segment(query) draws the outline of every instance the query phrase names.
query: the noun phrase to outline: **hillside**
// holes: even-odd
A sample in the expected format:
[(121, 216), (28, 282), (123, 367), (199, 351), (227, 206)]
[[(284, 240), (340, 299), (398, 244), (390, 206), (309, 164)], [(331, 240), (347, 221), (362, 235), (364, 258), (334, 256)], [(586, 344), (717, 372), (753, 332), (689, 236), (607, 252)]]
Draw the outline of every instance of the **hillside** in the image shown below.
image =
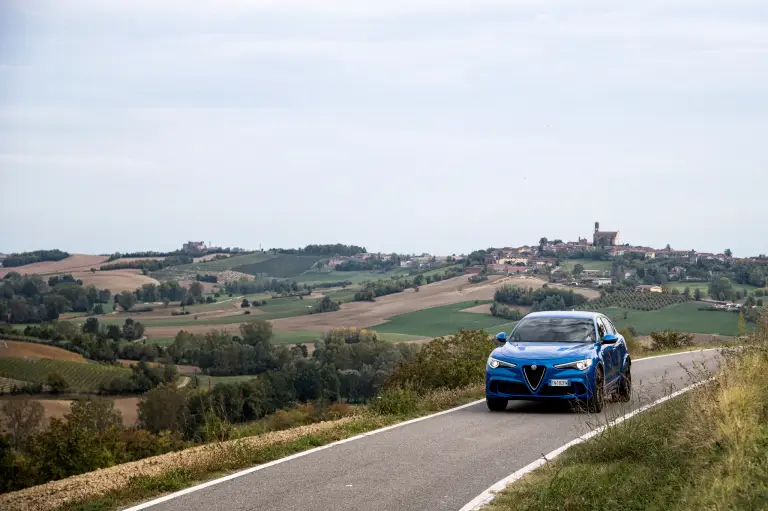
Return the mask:
[(88, 271), (92, 268), (97, 268), (107, 260), (108, 256), (91, 255), (83, 254), (74, 254), (59, 261), (46, 261), (10, 268), (0, 267), (0, 279), (11, 272), (16, 272), (22, 274), (31, 274), (50, 275), (62, 273), (70, 273), (78, 271)]

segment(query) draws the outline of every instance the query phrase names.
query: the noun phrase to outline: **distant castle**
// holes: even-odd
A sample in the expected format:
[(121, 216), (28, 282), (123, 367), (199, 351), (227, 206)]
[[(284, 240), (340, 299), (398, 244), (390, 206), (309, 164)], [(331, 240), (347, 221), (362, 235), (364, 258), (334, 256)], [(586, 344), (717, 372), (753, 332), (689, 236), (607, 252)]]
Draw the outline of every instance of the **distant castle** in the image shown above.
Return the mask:
[(609, 246), (616, 246), (620, 245), (620, 235), (619, 231), (600, 231), (600, 227), (599, 222), (595, 222), (595, 228), (593, 236), (593, 245), (602, 247)]

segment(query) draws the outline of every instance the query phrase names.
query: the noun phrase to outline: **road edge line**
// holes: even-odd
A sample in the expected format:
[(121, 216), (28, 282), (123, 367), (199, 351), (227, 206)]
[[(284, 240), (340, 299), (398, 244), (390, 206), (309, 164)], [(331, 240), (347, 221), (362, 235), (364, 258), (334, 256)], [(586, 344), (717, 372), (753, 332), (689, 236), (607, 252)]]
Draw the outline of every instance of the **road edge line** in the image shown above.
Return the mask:
[(123, 511), (140, 511), (148, 508), (211, 486), (238, 478), (258, 471), (276, 465), (346, 443), (415, 423), (450, 413), (485, 402), (484, 398), (443, 411), (387, 426), (317, 447), (246, 469), (187, 488), (122, 510)]
[(584, 442), (612, 427), (630, 418), (709, 382), (714, 381), (716, 377), (711, 377), (674, 392), (651, 403), (644, 405), (593, 430), (563, 445), (497, 482), (464, 506), (458, 511), (478, 511), (487, 505), (495, 498), (496, 494), (528, 474), (557, 457), (571, 447)]

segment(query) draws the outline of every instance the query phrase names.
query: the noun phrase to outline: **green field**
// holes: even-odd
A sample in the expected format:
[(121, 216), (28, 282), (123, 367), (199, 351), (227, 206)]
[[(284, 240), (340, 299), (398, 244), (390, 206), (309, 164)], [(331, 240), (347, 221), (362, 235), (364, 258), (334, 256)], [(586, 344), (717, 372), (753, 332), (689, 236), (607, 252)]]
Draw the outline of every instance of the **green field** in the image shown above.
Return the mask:
[(131, 370), (120, 366), (110, 366), (93, 363), (82, 363), (51, 359), (28, 360), (17, 358), (0, 358), (0, 377), (29, 382), (46, 383), (49, 374), (58, 373), (63, 376), (73, 390), (82, 391), (96, 391), (101, 384), (105, 384), (118, 376), (131, 376)]
[(232, 267), (232, 270), (252, 275), (264, 274), (271, 277), (282, 278), (294, 278), (308, 270), (323, 257), (318, 256), (287, 254), (280, 254), (263, 261)]
[[(627, 326), (633, 326), (639, 334), (647, 335), (652, 332), (668, 329), (676, 331), (733, 336), (738, 334), (738, 314), (726, 312), (711, 312), (698, 310), (702, 307), (706, 307), (706, 303), (692, 301), (653, 311), (640, 311), (617, 308), (610, 308), (599, 310), (611, 318), (618, 329)], [(626, 311), (628, 319), (623, 319)]]
[(568, 271), (572, 271), (576, 264), (581, 264), (585, 270), (589, 270), (610, 271), (612, 268), (612, 260), (574, 259), (566, 259), (560, 266)]
[[(202, 374), (197, 375), (199, 386), (202, 389), (207, 389), (209, 386), (212, 387), (219, 383), (229, 384), (243, 382), (250, 380), (257, 377), (256, 375), (228, 376), (210, 376)], [(190, 373), (186, 373), (183, 375), (192, 377), (196, 375)]]
[(324, 271), (310, 270), (293, 278), (299, 283), (320, 283), (331, 282), (350, 281), (354, 284), (359, 284), (368, 281), (374, 281), (389, 278), (404, 273), (399, 271), (391, 272), (367, 271)]
[(374, 330), (383, 334), (389, 333), (406, 334), (413, 336), (435, 337), (453, 334), (462, 329), (484, 329), (495, 333), (502, 330), (510, 330), (515, 323), (503, 318), (497, 318), (488, 314), (465, 312), (460, 310), (475, 306), (474, 300), (450, 305), (435, 307), (392, 317), (390, 321), (370, 327)]
[(235, 267), (259, 263), (278, 256), (270, 252), (261, 253), (257, 253), (235, 256), (224, 259), (168, 267), (156, 272), (152, 272), (151, 276), (159, 280), (192, 278), (197, 274), (204, 274), (207, 272), (214, 272), (230, 270)]
[[(664, 285), (665, 288), (671, 291), (677, 289), (680, 293), (684, 292), (685, 288), (689, 288), (692, 296), (697, 288), (701, 290), (702, 296), (709, 297), (708, 292), (709, 282), (683, 282), (670, 282)], [(752, 293), (759, 288), (746, 284), (740, 284), (732, 282), (734, 292), (741, 291), (743, 295), (746, 292)]]

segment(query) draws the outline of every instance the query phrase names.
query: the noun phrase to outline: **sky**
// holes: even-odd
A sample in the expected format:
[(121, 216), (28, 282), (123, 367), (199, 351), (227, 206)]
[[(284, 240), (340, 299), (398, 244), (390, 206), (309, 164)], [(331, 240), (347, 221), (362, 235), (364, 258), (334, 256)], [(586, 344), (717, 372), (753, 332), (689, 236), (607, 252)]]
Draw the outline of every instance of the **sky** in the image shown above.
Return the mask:
[(1, 0), (0, 5), (0, 253), (57, 247), (77, 254), (177, 249), (187, 240), (211, 241), (218, 246), (264, 248), (338, 242), (363, 245), (370, 251), (451, 254), (482, 248), (537, 243), (541, 236), (571, 240), (591, 235), (595, 220), (630, 244), (719, 252), (730, 247), (736, 256), (768, 253), (768, 3), (763, 0), (472, 0), (197, 0)]

